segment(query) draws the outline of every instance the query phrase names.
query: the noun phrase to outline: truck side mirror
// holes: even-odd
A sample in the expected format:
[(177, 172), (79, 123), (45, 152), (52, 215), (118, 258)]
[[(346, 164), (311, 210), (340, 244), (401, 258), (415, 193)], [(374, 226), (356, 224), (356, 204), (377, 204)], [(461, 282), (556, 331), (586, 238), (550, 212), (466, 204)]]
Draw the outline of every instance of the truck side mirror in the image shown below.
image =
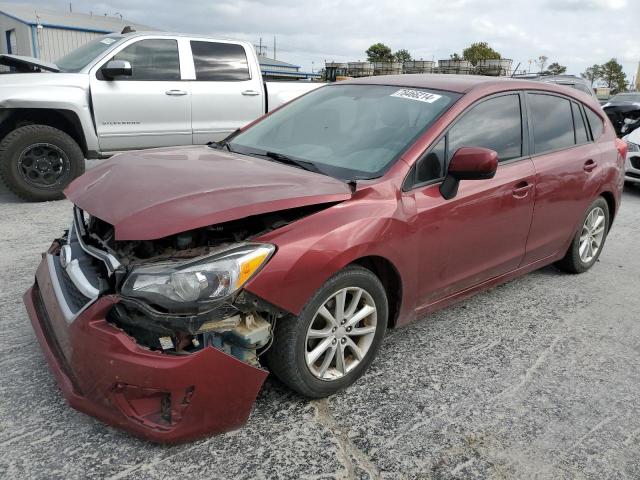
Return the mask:
[(102, 74), (105, 79), (112, 80), (119, 76), (132, 76), (132, 67), (129, 61), (119, 60), (111, 60), (104, 65), (100, 70)]

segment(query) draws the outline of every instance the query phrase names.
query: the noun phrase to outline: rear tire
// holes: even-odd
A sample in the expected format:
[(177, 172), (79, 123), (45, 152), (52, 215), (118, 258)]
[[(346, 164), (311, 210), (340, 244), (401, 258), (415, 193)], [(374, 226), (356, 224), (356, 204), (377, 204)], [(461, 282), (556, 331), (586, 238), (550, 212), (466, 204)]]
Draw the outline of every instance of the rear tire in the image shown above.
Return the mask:
[(18, 196), (29, 201), (43, 201), (56, 200), (64, 198), (63, 190), (74, 179), (83, 173), (85, 168), (84, 155), (78, 144), (66, 133), (56, 128), (44, 125), (27, 125), (18, 128), (7, 135), (0, 144), (0, 177), (11, 191)]
[[(388, 319), (388, 307), (386, 293), (380, 281), (371, 271), (359, 266), (349, 266), (332, 277), (322, 286), (305, 306), (298, 317), (287, 317), (277, 322), (272, 346), (266, 353), (268, 367), (282, 382), (295, 391), (309, 398), (323, 398), (345, 388), (362, 376), (372, 362), (383, 339)], [(326, 346), (315, 360), (311, 360), (313, 353), (324, 341)], [(340, 297), (345, 308), (337, 310)], [(325, 312), (329, 312), (335, 321), (328, 320)], [(350, 326), (349, 318), (356, 322)], [(340, 316), (339, 311), (345, 312)]]
[(603, 249), (610, 225), (610, 215), (607, 201), (604, 198), (600, 197), (591, 204), (582, 220), (580, 227), (573, 240), (564, 258), (555, 264), (557, 267), (566, 272), (575, 274), (584, 272), (590, 269), (597, 261)]

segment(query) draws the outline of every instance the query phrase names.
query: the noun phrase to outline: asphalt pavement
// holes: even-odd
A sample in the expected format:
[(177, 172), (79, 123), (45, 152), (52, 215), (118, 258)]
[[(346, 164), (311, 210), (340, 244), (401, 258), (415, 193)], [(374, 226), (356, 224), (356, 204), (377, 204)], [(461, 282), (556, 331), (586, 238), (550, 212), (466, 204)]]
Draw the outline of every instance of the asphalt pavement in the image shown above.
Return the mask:
[(127, 435), (67, 406), (50, 374), (20, 299), (31, 283), (42, 251), (70, 224), (70, 202), (24, 203), (0, 189), (0, 479), (69, 479), (78, 478), (141, 479), (290, 478), (294, 479), (371, 478), (447, 479), (451, 478), (640, 479), (640, 188), (626, 188), (622, 206), (599, 262), (585, 275), (565, 275), (550, 266), (389, 333), (371, 370), (352, 387), (326, 400), (310, 401), (293, 394), (271, 377), (265, 384), (247, 425), (238, 431), (179, 446), (158, 446)]

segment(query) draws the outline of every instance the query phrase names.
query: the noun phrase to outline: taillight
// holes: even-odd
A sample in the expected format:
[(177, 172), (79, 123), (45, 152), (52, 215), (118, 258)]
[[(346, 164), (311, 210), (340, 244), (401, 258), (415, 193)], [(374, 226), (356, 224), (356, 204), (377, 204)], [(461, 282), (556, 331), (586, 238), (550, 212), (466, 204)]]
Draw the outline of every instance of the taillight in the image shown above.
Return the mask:
[(616, 147), (620, 155), (623, 159), (625, 159), (627, 154), (628, 148), (628, 146), (626, 142), (619, 138), (616, 138), (615, 143), (616, 143)]

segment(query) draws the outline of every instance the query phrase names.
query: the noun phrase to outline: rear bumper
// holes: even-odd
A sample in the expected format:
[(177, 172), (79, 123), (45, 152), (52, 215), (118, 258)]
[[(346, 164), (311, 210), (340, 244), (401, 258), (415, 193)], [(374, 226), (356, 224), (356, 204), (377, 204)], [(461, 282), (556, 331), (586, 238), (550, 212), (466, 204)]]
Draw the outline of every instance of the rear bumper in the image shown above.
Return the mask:
[(151, 351), (138, 346), (132, 338), (105, 320), (107, 313), (118, 300), (117, 296), (102, 296), (72, 321), (67, 322), (57, 302), (46, 259), (38, 267), (35, 284), (24, 294), (24, 302), (36, 335), (51, 370), (68, 403), (74, 408), (138, 436), (157, 442), (177, 443), (235, 429), (246, 423), (256, 396), (267, 375), (266, 371), (252, 366), (209, 346), (191, 355), (177, 356)]

